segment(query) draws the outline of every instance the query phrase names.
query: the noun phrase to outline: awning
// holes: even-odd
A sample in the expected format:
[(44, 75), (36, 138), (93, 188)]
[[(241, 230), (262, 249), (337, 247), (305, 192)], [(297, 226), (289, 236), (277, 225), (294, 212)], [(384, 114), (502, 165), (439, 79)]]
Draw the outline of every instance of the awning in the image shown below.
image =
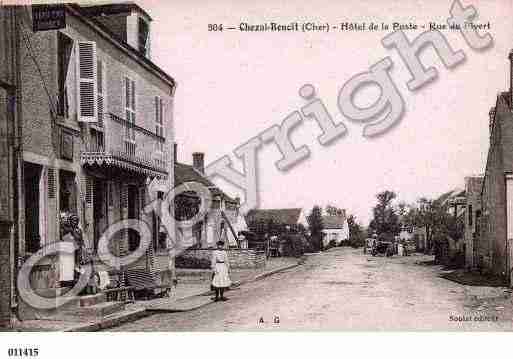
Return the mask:
[(168, 173), (164, 168), (160, 168), (150, 161), (122, 154), (123, 153), (116, 154), (104, 152), (81, 152), (81, 165), (96, 165), (104, 167), (112, 166), (113, 167), (138, 173), (154, 178), (167, 179)]

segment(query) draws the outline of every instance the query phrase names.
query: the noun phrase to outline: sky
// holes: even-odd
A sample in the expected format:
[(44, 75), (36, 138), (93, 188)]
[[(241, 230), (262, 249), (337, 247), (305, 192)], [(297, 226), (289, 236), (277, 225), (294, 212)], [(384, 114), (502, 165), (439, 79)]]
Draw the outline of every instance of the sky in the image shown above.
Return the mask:
[[(463, 1), (463, 6), (474, 5), (479, 13), (478, 22), (490, 22), (494, 46), (482, 52), (472, 51), (458, 32), (443, 31), (453, 50), (464, 50), (466, 61), (452, 69), (446, 69), (431, 48), (422, 52), (421, 58), (427, 66), (432, 65), (438, 69), (438, 79), (414, 92), (409, 91), (406, 84), (411, 76), (396, 51), (383, 48), (381, 41), (390, 31), (363, 32), (271, 33), (236, 31), (208, 32), (208, 23), (238, 27), (241, 22), (256, 24), (267, 22), (284, 23), (310, 21), (337, 25), (342, 22), (392, 22), (425, 24), (429, 22), (446, 23), (452, 1), (352, 1), (280, 1), (262, 0), (256, 3), (248, 1), (147, 1), (137, 2), (152, 15), (152, 60), (177, 80), (174, 110), (174, 125), (179, 161), (192, 164), (192, 152), (205, 152), (206, 164), (228, 154), (241, 171), (241, 163), (233, 154), (233, 150), (272, 125), (279, 124), (292, 112), (300, 109), (307, 102), (298, 96), (299, 87), (307, 83), (312, 84), (335, 121), (348, 127), (348, 134), (326, 147), (316, 141), (321, 132), (315, 121), (305, 119), (290, 135), (295, 146), (307, 145), (311, 156), (284, 173), (273, 165), (282, 156), (274, 144), (266, 144), (258, 153), (260, 208), (302, 207), (308, 212), (314, 204), (324, 206), (329, 203), (345, 209), (364, 225), (368, 225), (377, 192), (393, 189), (401, 201), (413, 202), (421, 196), (434, 197), (453, 188), (463, 188), (465, 176), (484, 172), (488, 147), (488, 111), (495, 102), (496, 94), (508, 88), (509, 65), (507, 56), (513, 44), (513, 18), (511, 1)], [(399, 125), (378, 138), (369, 139), (362, 136), (363, 124), (345, 119), (337, 107), (338, 92), (351, 77), (365, 70), (388, 55), (394, 63), (391, 75), (405, 102), (406, 112)], [(371, 87), (360, 92), (354, 100), (362, 106), (372, 104), (380, 93)], [(229, 194), (241, 195), (236, 188), (221, 180), (215, 180)], [(411, 41), (421, 31), (406, 31)]]

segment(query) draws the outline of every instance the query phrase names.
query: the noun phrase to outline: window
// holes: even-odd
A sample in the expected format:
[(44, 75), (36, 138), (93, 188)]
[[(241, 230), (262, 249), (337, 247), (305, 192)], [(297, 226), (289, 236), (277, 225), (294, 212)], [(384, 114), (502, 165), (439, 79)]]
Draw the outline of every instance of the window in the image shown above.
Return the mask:
[(78, 87), (78, 120), (82, 122), (98, 122), (97, 95), (97, 75), (96, 42), (84, 41), (82, 42), (78, 42), (78, 59), (77, 74), (79, 84)]
[[(163, 103), (162, 98), (158, 97), (160, 96), (155, 96), (154, 102), (155, 108), (155, 131), (156, 135), (163, 138), (164, 137), (163, 118)], [(163, 145), (164, 145), (163, 141), (158, 140), (157, 143), (157, 150), (163, 152)]]
[(468, 221), (469, 227), (472, 227), (473, 225), (473, 212), (472, 205), (468, 205)]
[(125, 151), (127, 155), (135, 156), (136, 145), (135, 140), (135, 131), (134, 127), (136, 122), (136, 106), (135, 81), (134, 81), (127, 77), (125, 77), (125, 104), (126, 122), (127, 120), (125, 131)]
[(156, 156), (156, 162), (160, 167), (165, 167), (165, 164), (162, 155), (164, 151), (164, 139), (165, 133), (164, 135), (163, 118), (163, 102), (161, 97), (155, 96), (154, 100), (155, 112), (155, 134), (160, 137), (156, 139), (155, 150), (158, 156)]
[(106, 66), (104, 61), (98, 59), (97, 64), (97, 106), (98, 126), (103, 127), (104, 116), (105, 112), (106, 104)]
[(138, 43), (139, 51), (146, 57), (149, 53), (149, 25), (144, 19), (140, 18), (138, 20)]
[(95, 129), (91, 128), (90, 131), (91, 136), (91, 140), (90, 145), (91, 143), (91, 149), (89, 150), (96, 152), (103, 152), (104, 150), (104, 135), (102, 131), (99, 131)]
[(73, 47), (73, 40), (67, 36), (60, 32), (58, 34), (58, 87), (59, 85), (58, 94), (58, 114), (65, 118), (69, 117), (69, 101), (68, 82), (70, 78), (70, 74), (72, 67), (71, 68), (70, 63)]

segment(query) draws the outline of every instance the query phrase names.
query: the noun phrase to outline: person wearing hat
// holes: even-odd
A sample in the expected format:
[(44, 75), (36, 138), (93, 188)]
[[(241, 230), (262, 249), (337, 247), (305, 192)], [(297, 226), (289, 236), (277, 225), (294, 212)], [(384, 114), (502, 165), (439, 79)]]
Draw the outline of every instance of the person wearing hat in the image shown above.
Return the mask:
[(215, 298), (212, 299), (216, 301), (222, 300), (223, 301), (228, 300), (224, 295), (224, 291), (231, 286), (231, 281), (229, 275), (229, 261), (228, 256), (224, 248), (224, 241), (217, 241), (217, 249), (213, 251), (211, 265), (213, 272), (212, 286), (215, 291)]

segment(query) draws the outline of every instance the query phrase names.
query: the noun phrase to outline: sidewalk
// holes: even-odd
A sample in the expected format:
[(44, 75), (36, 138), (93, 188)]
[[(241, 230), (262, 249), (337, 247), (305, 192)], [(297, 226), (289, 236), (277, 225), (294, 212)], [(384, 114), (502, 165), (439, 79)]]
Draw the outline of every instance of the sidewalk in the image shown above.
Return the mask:
[[(178, 284), (171, 298), (160, 298), (128, 304), (125, 310), (105, 317), (98, 320), (80, 321), (32, 320), (17, 322), (10, 331), (38, 332), (51, 331), (69, 332), (74, 331), (96, 331), (112, 327), (160, 312), (180, 312), (193, 310), (211, 303), (210, 296), (210, 289), (211, 271), (204, 270), (177, 269)], [(245, 283), (259, 280), (271, 275), (297, 266), (303, 263), (305, 259), (279, 257), (268, 260), (264, 268), (237, 270), (232, 270), (232, 287), (237, 287)]]
[[(212, 271), (210, 270), (182, 269), (178, 268), (177, 271), (178, 284), (176, 290), (176, 299), (186, 298), (191, 296), (204, 294), (210, 291), (210, 284)], [(296, 266), (298, 262), (298, 258), (282, 257), (275, 257), (268, 260), (265, 267), (256, 269), (239, 269), (231, 271), (232, 286), (235, 287), (244, 283), (261, 275), (278, 270), (281, 271), (291, 266)]]
[[(212, 270), (177, 269), (178, 284), (172, 298), (161, 298), (137, 303), (144, 307), (147, 311), (154, 312), (179, 312), (193, 310), (208, 304), (212, 303), (210, 298), (211, 294), (210, 287)], [(265, 267), (256, 269), (244, 269), (232, 270), (231, 275), (233, 289), (246, 283), (262, 279), (275, 273), (290, 269), (302, 263), (302, 259), (286, 257), (278, 257), (268, 259)]]

